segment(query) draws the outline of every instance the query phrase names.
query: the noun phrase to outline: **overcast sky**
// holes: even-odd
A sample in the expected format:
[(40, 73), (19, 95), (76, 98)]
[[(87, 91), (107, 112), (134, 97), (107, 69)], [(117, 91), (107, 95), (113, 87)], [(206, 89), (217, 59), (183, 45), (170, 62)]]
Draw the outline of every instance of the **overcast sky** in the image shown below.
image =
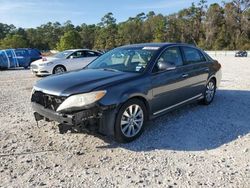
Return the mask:
[[(118, 22), (124, 21), (131, 17), (135, 16), (139, 13), (144, 12), (146, 13), (152, 10), (156, 13), (161, 13), (165, 15), (176, 12), (183, 8), (186, 8), (190, 6), (192, 2), (198, 3), (200, 0), (70, 0), (4, 0), (0, 0), (0, 22), (8, 24), (13, 24), (18, 27), (22, 27), (26, 28), (35, 27), (50, 21), (54, 22), (57, 21), (63, 23), (68, 20), (71, 20), (73, 24), (78, 25), (83, 24), (81, 23), (94, 24), (99, 23), (101, 19), (106, 13), (111, 12), (113, 13)], [(215, 3), (221, 3), (221, 1), (212, 0), (208, 0), (208, 4)]]

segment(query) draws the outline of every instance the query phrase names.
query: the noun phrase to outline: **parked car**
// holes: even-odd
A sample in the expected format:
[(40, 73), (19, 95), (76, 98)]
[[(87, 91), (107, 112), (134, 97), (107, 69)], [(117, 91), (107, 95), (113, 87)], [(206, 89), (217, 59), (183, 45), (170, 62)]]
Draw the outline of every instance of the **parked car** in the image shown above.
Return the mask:
[(37, 60), (42, 58), (41, 55), (40, 51), (36, 49), (26, 48), (19, 48), (17, 49), (10, 49), (0, 50), (0, 68), (5, 69), (11, 68), (20, 67), (28, 68), (33, 61)]
[(87, 66), (84, 70), (76, 71), (59, 75), (48, 77), (39, 81), (34, 85), (31, 100), (36, 121), (45, 120), (53, 120), (63, 124), (74, 126), (82, 125), (95, 126), (97, 125), (100, 132), (107, 135), (113, 135), (118, 142), (128, 142), (133, 140), (140, 136), (146, 121), (157, 117), (188, 103), (201, 100), (206, 106), (213, 101), (215, 95), (216, 89), (219, 85), (221, 80), (221, 65), (200, 49), (186, 44), (160, 43), (139, 44), (120, 47), (107, 52)]
[(94, 51), (86, 49), (74, 49), (70, 50), (67, 50), (59, 53), (51, 57), (45, 57), (40, 60), (36, 61), (31, 64), (31, 71), (36, 75), (41, 76), (45, 75), (56, 74), (64, 72), (69, 71), (80, 69), (82, 69), (99, 56), (101, 55), (101, 53)]
[(247, 57), (248, 53), (247, 55), (247, 51), (239, 51), (235, 53), (235, 57)]

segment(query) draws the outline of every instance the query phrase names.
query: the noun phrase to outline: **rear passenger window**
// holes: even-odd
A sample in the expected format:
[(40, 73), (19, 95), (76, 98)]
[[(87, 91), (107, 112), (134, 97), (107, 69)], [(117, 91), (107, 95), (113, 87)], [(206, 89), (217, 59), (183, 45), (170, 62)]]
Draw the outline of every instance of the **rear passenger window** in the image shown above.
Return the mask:
[(94, 57), (98, 55), (94, 52), (92, 51), (91, 51), (86, 51), (85, 53), (87, 58), (88, 57)]
[(198, 50), (194, 48), (188, 47), (182, 47), (186, 62), (188, 64), (196, 63), (205, 62), (206, 60), (203, 54)]

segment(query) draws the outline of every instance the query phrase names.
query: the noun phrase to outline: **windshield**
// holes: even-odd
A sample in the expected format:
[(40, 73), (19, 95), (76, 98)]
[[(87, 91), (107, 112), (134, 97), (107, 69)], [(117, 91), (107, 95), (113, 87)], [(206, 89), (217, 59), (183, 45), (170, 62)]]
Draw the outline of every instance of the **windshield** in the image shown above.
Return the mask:
[(127, 72), (143, 72), (148, 64), (151, 60), (156, 51), (156, 49), (150, 49), (141, 47), (139, 48), (117, 48), (106, 53), (101, 56), (92, 62), (87, 68), (94, 69), (110, 69), (118, 71)]
[(68, 50), (66, 51), (60, 52), (54, 55), (53, 57), (58, 58), (64, 58), (64, 59), (68, 57), (68, 54), (69, 56), (72, 52), (73, 54), (73, 51)]

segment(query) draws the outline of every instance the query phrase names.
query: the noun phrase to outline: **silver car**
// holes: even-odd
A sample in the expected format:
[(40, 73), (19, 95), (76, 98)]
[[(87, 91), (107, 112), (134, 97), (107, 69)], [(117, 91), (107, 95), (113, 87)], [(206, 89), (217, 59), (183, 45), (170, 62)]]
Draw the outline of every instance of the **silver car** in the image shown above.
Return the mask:
[(71, 49), (73, 50), (68, 50), (61, 52), (60, 52), (53, 56), (49, 57), (43, 57), (43, 58), (32, 63), (31, 64), (31, 72), (38, 76), (42, 76), (46, 75), (62, 73), (63, 72), (75, 70), (82, 69), (99, 56), (102, 54), (99, 52), (87, 49)]

